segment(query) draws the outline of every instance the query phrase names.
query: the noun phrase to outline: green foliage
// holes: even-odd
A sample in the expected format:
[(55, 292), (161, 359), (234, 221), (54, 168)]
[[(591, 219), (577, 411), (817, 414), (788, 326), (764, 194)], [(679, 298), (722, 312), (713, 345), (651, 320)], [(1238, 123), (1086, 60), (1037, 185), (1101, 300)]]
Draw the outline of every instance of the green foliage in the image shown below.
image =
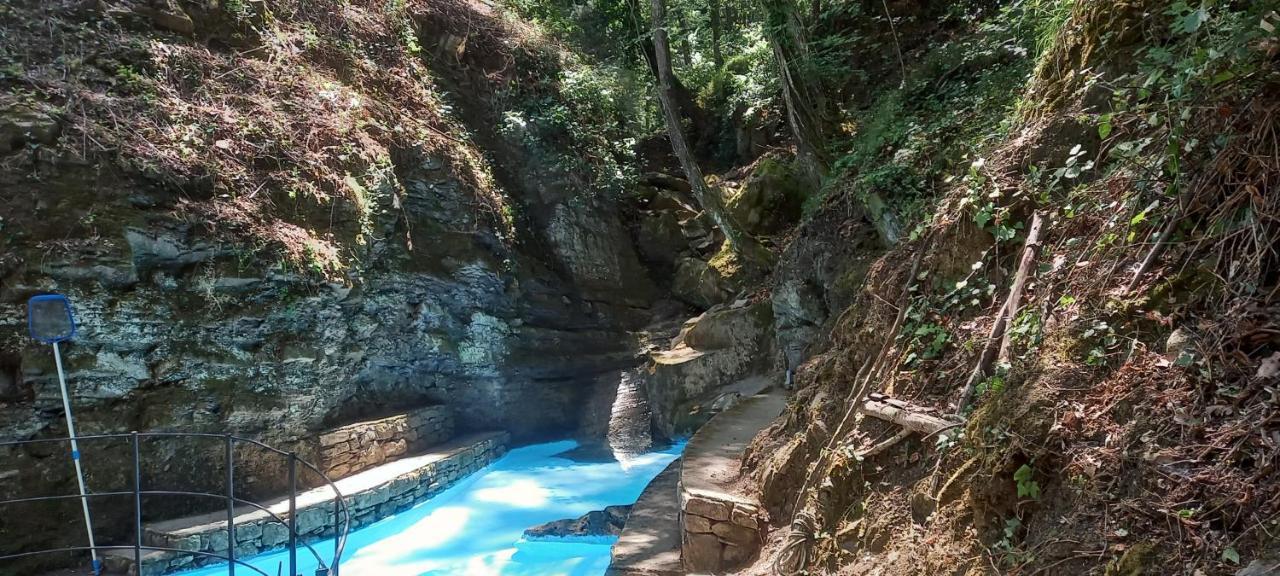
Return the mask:
[(512, 107), (506, 111), (500, 130), (508, 136), (522, 141), (558, 169), (570, 173), (589, 174), (592, 193), (621, 194), (635, 179), (634, 147), (639, 129), (637, 102), (633, 94), (644, 87), (629, 71), (615, 67), (574, 60), (570, 60), (549, 71), (535, 83), (518, 85), (503, 97)]
[(1027, 20), (1028, 27), (1034, 30), (1035, 46), (1035, 53), (1037, 57), (1048, 50), (1069, 18), (1078, 0), (1029, 0), (1020, 16)]
[[(1206, 99), (1221, 100), (1231, 92), (1252, 90), (1250, 79), (1257, 75), (1265, 64), (1262, 53), (1256, 49), (1257, 42), (1268, 35), (1265, 27), (1257, 26), (1265, 17), (1261, 2), (1246, 10), (1231, 10), (1228, 5), (1209, 2), (1193, 6), (1180, 0), (1171, 2), (1164, 13), (1168, 28), (1159, 36), (1149, 36), (1138, 50), (1138, 65), (1134, 72), (1116, 79), (1109, 112), (1097, 116), (1098, 134), (1110, 137), (1121, 124), (1127, 131), (1117, 134), (1110, 156), (1163, 176), (1172, 191), (1180, 188), (1187, 177), (1183, 172), (1184, 156), (1198, 151), (1202, 143), (1187, 135), (1193, 124), (1201, 120), (1197, 107)], [(1213, 147), (1225, 146), (1226, 141), (1209, 143)]]
[(1119, 345), (1119, 339), (1114, 329), (1107, 321), (1098, 320), (1082, 333), (1082, 339), (1088, 347), (1087, 354), (1085, 359), (1086, 365), (1097, 366), (1104, 364), (1111, 351)]
[(1039, 500), (1041, 491), (1038, 482), (1034, 480), (1034, 469), (1028, 464), (1023, 464), (1014, 474), (1014, 479), (1016, 484), (1017, 494), (1018, 498), (1029, 498), (1035, 500)]
[(909, 347), (912, 351), (905, 356), (904, 363), (908, 366), (913, 366), (924, 360), (929, 360), (939, 358), (945, 350), (951, 338), (950, 334), (944, 326), (930, 322), (917, 325), (910, 333)]
[(1006, 565), (1013, 566), (1022, 565), (1034, 559), (1034, 557), (1030, 552), (1023, 550), (1019, 543), (1019, 534), (1024, 526), (1021, 519), (1017, 517), (1011, 517), (1006, 519), (1001, 538), (994, 546), (1004, 555), (1002, 560)]
[(989, 393), (994, 395), (998, 395), (1004, 392), (1006, 383), (1004, 377), (999, 374), (995, 374), (979, 383), (975, 389), (978, 396), (984, 396)]
[[(1275, 1), (1239, 3), (1210, 0), (1199, 2), (1177, 0), (1164, 3), (1162, 9), (1152, 14), (1152, 24), (1142, 29), (1141, 41), (1133, 45), (1132, 67), (1095, 85), (1110, 95), (1109, 103), (1087, 118), (1103, 145), (1101, 173), (1125, 173), (1132, 185), (1125, 188), (1120, 203), (1091, 201), (1089, 195), (1077, 196), (1068, 189), (1063, 213), (1070, 219), (1087, 210), (1110, 215), (1106, 233), (1099, 236), (1092, 250), (1103, 251), (1144, 241), (1152, 226), (1158, 225), (1199, 171), (1217, 153), (1233, 143), (1230, 131), (1215, 130), (1214, 121), (1232, 113), (1231, 104), (1262, 88), (1270, 70), (1263, 42), (1280, 40), (1269, 14), (1279, 6)], [(1054, 171), (1040, 170), (1033, 174), (1047, 195), (1057, 198), (1074, 176), (1070, 159), (1067, 166)], [(1250, 207), (1245, 207), (1215, 223), (1223, 234), (1251, 222)]]
[(932, 305), (929, 299), (924, 297), (916, 297), (911, 300), (902, 330), (895, 338), (905, 343), (903, 364), (907, 367), (917, 367), (922, 362), (940, 357), (951, 340), (951, 335), (943, 324), (941, 315)]
[[(914, 61), (901, 88), (881, 83), (868, 103), (845, 111), (842, 125), (847, 137), (835, 140), (835, 175), (861, 192), (876, 192), (908, 223), (925, 218), (933, 201), (953, 178), (946, 175), (957, 167), (966, 166), (972, 174), (974, 159), (1008, 133), (1021, 89), (1032, 68), (1037, 32), (1053, 28), (1044, 20), (1062, 17), (1059, 10), (1046, 10), (1047, 2), (1015, 3), (993, 14), (988, 2), (957, 3), (950, 10), (968, 20), (979, 19), (978, 30), (932, 46)], [(1013, 231), (998, 214), (994, 202), (983, 215), (984, 225), (1002, 226), (991, 231), (1003, 239), (1013, 238)], [(892, 55), (893, 46), (882, 43), (876, 50)], [(980, 213), (990, 198), (975, 206)]]
[(759, 27), (754, 27), (743, 32), (743, 48), (727, 60), (721, 68), (717, 69), (710, 65), (682, 77), (684, 81), (699, 87), (699, 104), (726, 114), (741, 110), (749, 117), (759, 108), (769, 106), (779, 91), (779, 84), (771, 50)]
[(127, 64), (118, 64), (113, 71), (113, 83), (123, 92), (129, 94), (148, 94), (151, 90), (151, 85), (147, 77), (134, 66)]
[(1023, 223), (1010, 221), (1009, 207), (998, 204), (1006, 194), (989, 179), (985, 169), (985, 160), (980, 158), (972, 163), (964, 182), (968, 192), (965, 205), (974, 207), (973, 221), (977, 227), (990, 233), (998, 243), (1012, 240), (1023, 226)]
[(1021, 346), (1028, 353), (1034, 352), (1041, 342), (1043, 337), (1043, 320), (1038, 309), (1027, 308), (1020, 311), (1009, 328), (1011, 341)]
[(251, 21), (256, 14), (254, 5), (259, 3), (246, 0), (223, 0), (221, 5), (223, 10), (235, 21), (241, 23), (246, 23)]

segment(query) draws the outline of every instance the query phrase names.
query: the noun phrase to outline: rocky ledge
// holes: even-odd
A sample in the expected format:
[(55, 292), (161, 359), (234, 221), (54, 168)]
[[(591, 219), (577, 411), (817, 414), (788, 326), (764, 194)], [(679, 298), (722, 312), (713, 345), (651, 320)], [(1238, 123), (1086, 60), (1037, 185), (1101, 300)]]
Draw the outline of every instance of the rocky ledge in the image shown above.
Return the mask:
[(621, 534), (632, 508), (632, 505), (617, 505), (607, 507), (603, 510), (591, 511), (576, 519), (563, 519), (545, 523), (525, 530), (524, 539), (532, 540), (581, 539), (613, 538)]

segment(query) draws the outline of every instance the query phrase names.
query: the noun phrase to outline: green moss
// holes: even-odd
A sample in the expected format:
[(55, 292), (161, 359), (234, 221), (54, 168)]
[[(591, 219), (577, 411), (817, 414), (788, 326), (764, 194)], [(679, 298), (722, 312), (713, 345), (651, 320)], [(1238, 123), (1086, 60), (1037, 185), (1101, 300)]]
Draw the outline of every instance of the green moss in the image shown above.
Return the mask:
[(724, 279), (731, 279), (740, 275), (743, 271), (743, 263), (740, 256), (734, 249), (730, 241), (726, 240), (722, 244), (719, 252), (709, 260), (708, 264)]
[(1148, 543), (1140, 543), (1130, 548), (1118, 559), (1108, 564), (1105, 571), (1105, 576), (1142, 576), (1149, 573), (1149, 568), (1153, 568), (1153, 561), (1155, 557), (1154, 546)]

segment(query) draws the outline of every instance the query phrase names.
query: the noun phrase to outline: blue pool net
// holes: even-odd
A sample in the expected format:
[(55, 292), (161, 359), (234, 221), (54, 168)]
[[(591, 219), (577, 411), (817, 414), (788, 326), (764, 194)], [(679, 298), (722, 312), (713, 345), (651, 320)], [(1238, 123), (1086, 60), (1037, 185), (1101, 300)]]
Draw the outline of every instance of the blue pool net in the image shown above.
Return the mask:
[(68, 340), (75, 335), (76, 329), (70, 304), (66, 297), (58, 294), (49, 294), (32, 297), (28, 302), (28, 326), (32, 338), (46, 344), (51, 344)]

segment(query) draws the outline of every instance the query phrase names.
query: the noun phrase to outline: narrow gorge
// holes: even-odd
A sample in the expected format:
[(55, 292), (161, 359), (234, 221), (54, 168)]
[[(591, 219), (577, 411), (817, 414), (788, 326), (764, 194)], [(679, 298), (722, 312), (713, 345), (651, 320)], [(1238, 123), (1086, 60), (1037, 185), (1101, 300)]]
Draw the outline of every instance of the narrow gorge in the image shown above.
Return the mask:
[[(815, 0), (10, 0), (0, 9), (0, 575), (145, 574), (221, 575), (239, 560), (243, 573), (310, 575), (582, 574), (1263, 576), (1280, 573), (1280, 241), (1280, 0)], [(75, 329), (50, 349), (29, 302), (57, 294), (70, 302)]]

